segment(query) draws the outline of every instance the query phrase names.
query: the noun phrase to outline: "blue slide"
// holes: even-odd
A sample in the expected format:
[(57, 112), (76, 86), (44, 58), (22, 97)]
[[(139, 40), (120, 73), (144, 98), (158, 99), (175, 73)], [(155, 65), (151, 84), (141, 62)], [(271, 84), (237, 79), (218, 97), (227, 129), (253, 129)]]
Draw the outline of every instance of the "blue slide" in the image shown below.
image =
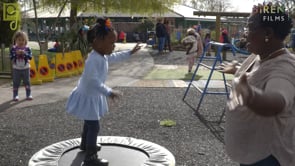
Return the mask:
[(245, 49), (241, 49), (237, 47), (236, 48), (236, 43), (240, 41), (240, 39), (235, 39), (232, 44), (233, 47), (236, 52), (247, 55), (248, 55), (252, 54)]

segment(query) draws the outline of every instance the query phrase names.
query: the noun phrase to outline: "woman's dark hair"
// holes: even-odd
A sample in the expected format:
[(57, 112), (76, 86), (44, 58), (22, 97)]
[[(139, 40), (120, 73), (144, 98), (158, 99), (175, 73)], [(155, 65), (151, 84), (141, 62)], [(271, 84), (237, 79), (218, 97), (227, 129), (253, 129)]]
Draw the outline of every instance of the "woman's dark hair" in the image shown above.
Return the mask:
[(104, 38), (109, 32), (113, 32), (115, 30), (112, 27), (110, 19), (106, 17), (101, 17), (103, 18), (98, 18), (95, 25), (93, 25), (89, 31), (87, 33), (87, 39), (88, 43), (93, 43), (94, 39), (97, 38), (104, 39)]
[(273, 29), (275, 35), (280, 39), (284, 40), (289, 33), (293, 25), (292, 20), (289, 16), (287, 12), (286, 10), (285, 12), (285, 7), (277, 3), (275, 4), (270, 3), (266, 4), (264, 3), (262, 4), (264, 5), (260, 4), (258, 6), (254, 6), (252, 11), (251, 16), (255, 17), (259, 23), (259, 26), (264, 27), (268, 27)]

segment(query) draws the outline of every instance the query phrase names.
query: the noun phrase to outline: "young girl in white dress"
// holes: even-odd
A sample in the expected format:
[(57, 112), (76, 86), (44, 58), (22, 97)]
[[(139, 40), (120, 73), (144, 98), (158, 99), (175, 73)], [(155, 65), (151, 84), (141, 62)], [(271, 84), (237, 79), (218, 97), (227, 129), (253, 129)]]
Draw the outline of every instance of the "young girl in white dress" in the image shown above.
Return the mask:
[(71, 93), (66, 104), (66, 108), (67, 112), (84, 121), (84, 123), (81, 141), (80, 149), (86, 151), (84, 162), (84, 166), (105, 166), (109, 164), (107, 160), (98, 158), (97, 153), (100, 149), (97, 143), (97, 137), (100, 128), (99, 121), (108, 110), (107, 97), (114, 99), (119, 97), (119, 92), (107, 86), (105, 82), (107, 78), (108, 68), (108, 64), (111, 62), (118, 62), (128, 58), (141, 48), (138, 44), (131, 50), (112, 53), (115, 47), (115, 43), (117, 38), (117, 33), (112, 27), (110, 20), (107, 18), (99, 18), (94, 26), (87, 32), (87, 40), (92, 46), (92, 50), (89, 54), (85, 64), (85, 69), (77, 85)]

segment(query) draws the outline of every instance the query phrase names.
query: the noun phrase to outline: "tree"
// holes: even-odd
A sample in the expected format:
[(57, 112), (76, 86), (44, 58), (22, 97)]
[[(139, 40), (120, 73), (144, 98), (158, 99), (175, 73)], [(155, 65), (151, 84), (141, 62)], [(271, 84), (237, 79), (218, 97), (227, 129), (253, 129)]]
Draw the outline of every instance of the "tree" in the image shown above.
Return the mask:
[[(158, 0), (101, 0), (38, 0), (42, 5), (48, 7), (57, 8), (61, 6), (66, 4), (66, 5), (70, 6), (70, 24), (71, 30), (67, 34), (63, 34), (64, 38), (68, 39), (67, 43), (70, 43), (71, 49), (76, 49), (79, 42), (79, 37), (77, 33), (79, 29), (82, 25), (79, 24), (76, 18), (78, 11), (99, 12), (104, 13), (107, 17), (107, 13), (115, 11), (116, 12), (128, 13), (131, 15), (135, 13), (139, 13), (149, 15), (156, 13), (165, 13), (163, 12), (169, 10), (167, 9), (175, 3), (180, 1), (178, 0), (164, 0), (166, 1)], [(79, 48), (83, 54), (88, 53), (81, 50), (87, 50), (87, 48)]]
[[(70, 25), (72, 25), (76, 22), (76, 18), (78, 11), (93, 11), (102, 12), (106, 14), (112, 11), (113, 11), (132, 14), (137, 13), (150, 15), (154, 13), (162, 13), (175, 3), (177, 3), (181, 0), (164, 0), (166, 1), (158, 0), (104, 0), (69, 0), (69, 5), (71, 5), (70, 20)], [(57, 7), (64, 3), (67, 0), (40, 0), (41, 2), (44, 6), (48, 6)]]
[(220, 12), (224, 12), (229, 8), (231, 7), (230, 0), (191, 0), (190, 3), (191, 3), (193, 8), (198, 9), (202, 9), (202, 11)]
[(295, 17), (295, 0), (273, 0), (273, 2), (279, 2), (285, 6), (287, 11), (288, 11), (292, 18), (294, 19)]

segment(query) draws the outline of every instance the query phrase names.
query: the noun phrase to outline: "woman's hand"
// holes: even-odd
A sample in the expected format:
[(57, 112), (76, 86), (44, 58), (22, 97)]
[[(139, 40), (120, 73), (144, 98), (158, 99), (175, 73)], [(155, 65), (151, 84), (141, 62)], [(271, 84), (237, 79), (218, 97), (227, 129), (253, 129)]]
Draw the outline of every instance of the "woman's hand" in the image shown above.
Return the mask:
[(229, 63), (228, 62), (224, 63), (223, 62), (220, 66), (219, 65), (216, 69), (224, 73), (229, 74), (235, 74), (235, 73), (237, 70), (239, 66), (239, 63), (237, 61), (233, 61)]
[(137, 52), (137, 51), (141, 49), (141, 46), (139, 44), (141, 43), (137, 43), (133, 49), (131, 50), (131, 54), (133, 54)]

